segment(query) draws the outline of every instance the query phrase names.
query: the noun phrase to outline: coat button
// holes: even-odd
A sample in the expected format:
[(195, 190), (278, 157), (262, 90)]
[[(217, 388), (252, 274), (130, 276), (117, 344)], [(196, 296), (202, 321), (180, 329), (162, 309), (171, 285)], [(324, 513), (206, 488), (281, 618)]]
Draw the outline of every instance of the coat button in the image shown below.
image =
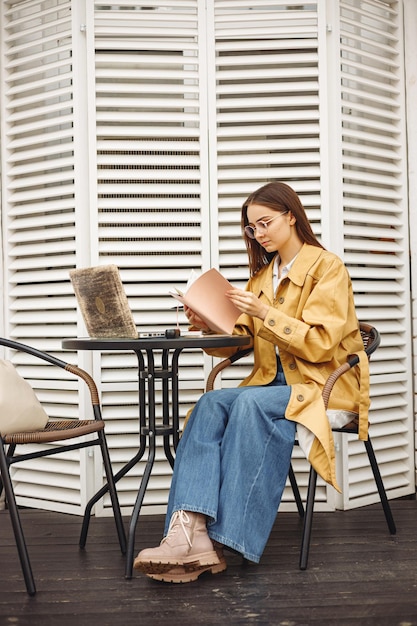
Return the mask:
[(287, 334), (291, 334), (291, 331), (292, 333), (290, 326), (289, 328), (288, 326), (284, 328), (284, 333)]
[(304, 400), (304, 396), (302, 394), (298, 394), (297, 396), (297, 400), (301, 402), (305, 401)]
[(270, 326), (274, 326), (275, 325), (275, 321), (274, 319), (270, 319), (269, 318), (268, 323)]
[(290, 363), (289, 368), (291, 370), (295, 370), (296, 368), (297, 367), (295, 363)]
[(278, 300), (279, 304), (283, 304), (285, 302), (285, 298), (281, 296)]

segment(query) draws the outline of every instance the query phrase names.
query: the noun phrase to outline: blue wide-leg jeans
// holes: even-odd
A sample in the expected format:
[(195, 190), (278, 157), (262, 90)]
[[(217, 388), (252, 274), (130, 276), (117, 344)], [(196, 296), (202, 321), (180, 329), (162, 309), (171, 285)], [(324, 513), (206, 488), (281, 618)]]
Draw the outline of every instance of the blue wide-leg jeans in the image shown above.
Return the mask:
[(275, 380), (268, 385), (216, 390), (204, 394), (197, 403), (185, 428), (177, 449), (166, 519), (165, 534), (168, 530), (169, 521), (173, 512), (183, 510), (201, 513), (208, 517), (208, 533), (210, 538), (239, 552), (248, 560), (259, 562), (276, 517), (288, 473), (295, 436), (295, 423), (285, 419), (284, 415), (289, 400), (291, 388), (287, 386), (282, 372), (278, 372)]

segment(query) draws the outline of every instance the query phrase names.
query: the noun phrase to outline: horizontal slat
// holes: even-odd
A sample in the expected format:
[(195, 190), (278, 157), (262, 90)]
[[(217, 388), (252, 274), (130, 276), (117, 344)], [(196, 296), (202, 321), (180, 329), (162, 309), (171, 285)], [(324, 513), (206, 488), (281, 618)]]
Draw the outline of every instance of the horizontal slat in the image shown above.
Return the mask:
[[(71, 72), (71, 68), (69, 55), (61, 59), (49, 62), (46, 59), (44, 54), (44, 61), (41, 65), (37, 65), (36, 71), (29, 64), (25, 64), (20, 71), (13, 73), (13, 81), (6, 77), (7, 91), (7, 95), (28, 93), (27, 92), (32, 89), (39, 92), (40, 87), (39, 83), (43, 78), (54, 85), (59, 81), (62, 84), (67, 84), (67, 80)], [(54, 81), (49, 77), (54, 74)], [(59, 71), (59, 78), (55, 77)]]
[[(54, 126), (55, 130), (49, 130), (47, 134), (41, 135), (37, 134), (33, 136), (25, 136), (23, 137), (19, 135), (17, 138), (8, 140), (8, 148), (11, 150), (28, 149), (28, 155), (33, 148), (38, 147), (40, 143), (43, 145), (48, 145), (53, 142), (60, 141), (63, 151), (69, 147), (74, 137), (74, 132), (72, 127), (70, 128), (62, 127), (58, 129)], [(21, 157), (26, 158), (26, 152), (23, 151)]]
[(386, 123), (394, 125), (399, 123), (401, 119), (399, 112), (395, 110), (396, 107), (385, 108), (377, 107), (371, 102), (363, 103), (364, 98), (362, 95), (362, 102), (358, 102), (357, 99), (348, 97), (349, 96), (345, 94), (342, 104), (343, 109), (347, 111), (349, 117), (345, 117), (346, 120), (352, 120), (358, 117), (367, 119), (374, 119), (378, 118), (383, 121), (386, 120)]
[(388, 188), (384, 188), (376, 186), (356, 185), (350, 183), (345, 183), (343, 187), (346, 194), (361, 196), (364, 196), (364, 203), (366, 203), (368, 199), (381, 199), (381, 205), (383, 206), (389, 201), (393, 202), (394, 201), (401, 202), (402, 198), (397, 189), (400, 183), (393, 178), (393, 184)]
[(223, 77), (225, 71), (236, 71), (241, 70), (248, 73), (250, 79), (253, 70), (248, 67), (248, 59), (250, 59), (250, 66), (258, 66), (260, 70), (260, 79), (264, 76), (263, 72), (273, 69), (280, 71), (284, 71), (293, 68), (297, 71), (296, 75), (305, 80), (309, 76), (318, 76), (318, 72), (317, 63), (318, 59), (317, 48), (317, 43), (309, 50), (304, 49), (292, 51), (282, 51), (278, 54), (275, 46), (268, 51), (264, 49), (264, 44), (259, 42), (256, 51), (249, 46), (249, 50), (244, 42), (235, 52), (235, 54), (219, 55), (217, 74)]
[[(163, 38), (170, 37), (171, 39), (187, 37), (192, 40), (196, 35), (196, 22), (192, 16), (189, 20), (183, 20), (179, 23), (172, 23), (169, 17), (164, 21), (157, 23), (146, 22), (142, 20), (139, 22), (127, 22), (117, 24), (118, 35), (129, 39), (130, 38), (137, 42), (141, 38), (147, 39), (150, 38)], [(98, 38), (110, 38), (114, 36), (115, 27), (114, 23), (106, 24), (100, 24), (96, 19), (95, 36)], [(181, 26), (181, 36), (178, 35), (178, 26)]]
[[(165, 185), (168, 181), (171, 183), (175, 180), (175, 184), (178, 193), (185, 181), (192, 183), (194, 178), (198, 177), (199, 173), (196, 168), (181, 166), (177, 161), (177, 165), (169, 168), (144, 169), (126, 170), (128, 169), (107, 170), (102, 168), (98, 170), (99, 185), (103, 185), (100, 192), (104, 193), (105, 186), (108, 179), (112, 189), (120, 180), (120, 185), (124, 184), (124, 188), (130, 187), (128, 192), (132, 193), (132, 182), (134, 182), (135, 178), (145, 185), (147, 181), (153, 182), (160, 180), (164, 186), (161, 190), (166, 189)], [(111, 193), (108, 189), (106, 193)]]
[[(319, 135), (318, 119), (315, 112), (306, 112), (310, 117), (310, 123), (306, 122), (304, 117), (301, 121), (294, 113), (288, 114), (294, 123), (288, 123), (288, 117), (285, 123), (279, 123), (278, 118), (276, 120), (276, 124), (268, 124), (245, 125), (238, 127), (226, 126), (218, 128), (218, 140), (220, 145), (220, 149), (227, 149), (227, 142), (230, 138), (234, 140), (240, 139), (242, 143), (246, 143), (246, 137), (257, 138), (260, 142), (265, 141), (265, 151), (268, 147), (268, 143), (271, 143), (276, 149), (277, 141), (281, 139), (287, 139), (287, 136), (303, 138), (306, 135)], [(222, 142), (226, 142), (223, 147)]]
[[(66, 105), (69, 111), (71, 111), (73, 104), (70, 99), (71, 93), (64, 94), (63, 92), (60, 98), (60, 102), (43, 102), (38, 106), (33, 105), (30, 111), (24, 110), (15, 110), (14, 112), (10, 112), (8, 118), (9, 122), (18, 126), (22, 124), (27, 120), (31, 120), (37, 117), (45, 117), (51, 126), (55, 117), (63, 116), (62, 115)], [(67, 100), (64, 98), (66, 94)]]
[[(132, 72), (139, 73), (142, 81), (147, 78), (158, 78), (159, 72), (164, 72), (164, 77), (171, 79), (198, 76), (199, 63), (198, 46), (185, 50), (179, 49), (177, 45), (171, 44), (171, 48), (165, 49), (158, 47), (157, 54), (152, 54), (152, 50), (146, 50), (147, 45), (144, 44), (145, 50), (129, 54), (126, 50), (124, 55), (103, 52), (97, 57), (96, 70), (97, 88), (100, 92), (104, 87), (110, 86), (114, 78), (114, 72), (117, 68), (117, 78), (122, 87), (136, 87), (132, 81)], [(162, 83), (154, 85), (156, 92), (165, 88), (165, 92), (169, 91), (166, 84)], [(188, 87), (194, 92), (192, 84)], [(127, 78), (125, 84), (121, 79)], [(153, 70), (156, 74), (152, 75)]]
[(402, 213), (402, 207), (394, 203), (389, 200), (385, 203), (380, 203), (371, 199), (349, 197), (344, 198), (344, 218), (346, 222), (361, 223), (365, 222), (376, 227), (380, 225), (383, 227), (389, 226), (401, 228), (402, 224), (400, 217)]
[(44, 143), (52, 129), (56, 131), (56, 127), (63, 127), (71, 122), (72, 122), (72, 110), (68, 107), (67, 115), (59, 115), (55, 118), (47, 119), (42, 119), (34, 118), (32, 122), (26, 124), (22, 124), (18, 126), (13, 126), (12, 129), (7, 132), (7, 136), (11, 138), (15, 138), (23, 134), (30, 133), (32, 134), (31, 139), (32, 144), (35, 143), (34, 135), (38, 135), (38, 144), (42, 138), (42, 143)]
[(19, 104), (22, 98), (28, 98), (32, 92), (35, 92), (35, 99), (42, 94), (47, 101), (50, 97), (48, 89), (52, 90), (55, 89), (63, 89), (65, 94), (72, 76), (71, 69), (70, 60), (67, 60), (67, 67), (65, 72), (65, 63), (60, 69), (61, 73), (58, 76), (53, 73), (38, 78), (36, 82), (32, 83), (25, 81), (8, 86), (7, 95), (10, 100), (7, 106), (8, 109), (13, 110), (15, 101), (14, 102), (14, 97), (16, 97)]
[[(30, 217), (19, 217), (11, 221), (11, 225), (14, 231), (14, 238), (19, 231), (30, 230), (46, 226), (50, 227), (56, 225), (62, 226), (63, 225), (74, 225), (75, 220), (73, 211), (62, 212), (54, 214), (50, 213), (45, 213), (37, 215), (30, 215)], [(33, 233), (28, 232), (23, 237), (29, 238), (33, 237)], [(10, 239), (15, 241), (17, 239)]]
[[(394, 135), (398, 133), (398, 129), (396, 123), (389, 123), (367, 117), (363, 117), (359, 114), (353, 115), (349, 113), (344, 113), (342, 117), (343, 126), (347, 128), (351, 125), (364, 131), (370, 133), (371, 140), (376, 141), (379, 134), (381, 143), (385, 143), (382, 139), (382, 137), (385, 133)], [(348, 102), (346, 108), (350, 108), (350, 107)]]
[[(391, 118), (395, 109), (395, 100), (393, 108), (393, 97), (396, 98), (399, 94), (398, 89), (389, 91), (387, 94), (381, 95), (380, 90), (380, 85), (376, 84), (376, 88), (372, 88), (367, 81), (357, 81), (355, 76), (355, 81), (349, 81), (349, 74), (345, 75), (342, 72), (342, 78), (346, 77), (345, 83), (343, 88), (344, 94), (344, 104), (354, 101), (359, 101), (366, 102), (368, 108), (375, 104), (376, 109), (374, 113), (387, 116), (387, 117)], [(397, 110), (400, 106), (400, 103), (397, 104)], [(371, 109), (368, 110), (371, 114)]]
[[(260, 13), (272, 9), (276, 11), (283, 11), (291, 13), (296, 10), (301, 10), (305, 8), (305, 3), (301, 0), (296, 0), (292, 2), (290, 8), (288, 6), (288, 2), (284, 0), (264, 0), (261, 5), (254, 7), (253, 3), (249, 0), (216, 0), (215, 9), (218, 13), (228, 11), (238, 13), (257, 11)], [(311, 4), (308, 10), (311, 11)]]
[(50, 170), (48, 171), (38, 172), (38, 175), (33, 174), (20, 177), (17, 172), (16, 177), (9, 185), (9, 189), (17, 193), (21, 190), (29, 189), (30, 187), (45, 188), (45, 186), (62, 183), (72, 183), (74, 179), (74, 168), (73, 159), (63, 159), (62, 169), (57, 166), (54, 171)]
[[(404, 236), (402, 232), (380, 226), (370, 226), (358, 223), (359, 224), (350, 224), (345, 221), (344, 230), (345, 228), (347, 242), (347, 246), (356, 246), (360, 237), (368, 236), (369, 241), (368, 250), (372, 253), (383, 250), (387, 252), (391, 250), (398, 251), (397, 244), (401, 244), (403, 242)], [(359, 240), (359, 246), (361, 246), (361, 242)]]
[[(395, 44), (397, 40), (397, 36), (388, 19), (383, 19), (380, 13), (377, 19), (375, 14), (367, 14), (372, 18), (366, 22), (361, 20), (361, 12), (358, 12), (356, 16), (349, 18), (345, 13), (342, 17), (341, 22), (341, 33), (350, 37), (354, 33), (361, 33), (362, 37), (357, 36), (359, 42), (365, 42), (370, 46), (370, 41), (377, 48), (382, 48), (381, 40), (386, 42), (391, 45)], [(382, 51), (385, 51), (384, 59), (387, 55), (387, 52), (393, 49), (387, 45)]]
[(233, 179), (237, 185), (239, 180), (248, 180), (257, 178), (261, 181), (264, 180), (265, 182), (276, 179), (283, 181), (289, 180), (294, 180), (297, 176), (308, 178), (315, 178), (319, 179), (320, 173), (320, 167), (319, 162), (315, 163), (290, 167), (279, 166), (261, 167), (256, 168), (256, 166), (244, 168), (237, 168), (219, 171), (219, 183)]
[(183, 138), (188, 139), (195, 138), (196, 140), (199, 136), (198, 127), (182, 127), (178, 125), (170, 126), (154, 126), (151, 131), (149, 127), (149, 119), (146, 124), (144, 120), (140, 120), (141, 124), (137, 123), (133, 125), (119, 124), (112, 126), (106, 126), (104, 119), (102, 123), (97, 125), (97, 133), (99, 141), (107, 138), (112, 139), (116, 137), (119, 139), (125, 137), (130, 140), (136, 138), (142, 138), (149, 139), (150, 133), (153, 137), (166, 139), (171, 138), (175, 141), (179, 140)]
[(269, 39), (263, 38), (261, 41), (256, 38), (248, 39), (240, 39), (239, 36), (228, 39), (217, 39), (215, 43), (215, 48), (217, 53), (223, 60), (227, 61), (228, 57), (234, 58), (238, 58), (237, 54), (241, 53), (243, 56), (253, 52), (256, 56), (283, 53), (285, 52), (288, 56), (300, 56), (313, 53), (317, 55), (318, 42), (317, 38), (313, 37), (309, 40), (303, 37), (299, 39), (290, 37), (287, 39), (280, 37), (273, 36)]
[[(96, 67), (99, 69), (102, 65), (103, 59), (121, 62), (125, 54), (148, 54), (155, 50), (158, 54), (164, 54), (170, 51), (178, 57), (182, 55), (187, 56), (193, 56), (199, 48), (197, 41), (195, 37), (162, 37), (158, 39), (147, 37), (140, 38), (139, 35), (135, 38), (124, 38), (118, 37), (114, 32), (105, 38), (96, 37), (95, 42), (95, 47), (97, 54), (95, 61)], [(140, 41), (140, 48), (138, 51), (138, 41)], [(123, 56), (118, 55), (119, 52), (123, 52)], [(159, 88), (156, 84), (154, 88)]]
[[(350, 234), (353, 239), (345, 239), (345, 250), (358, 251), (362, 250), (363, 251), (369, 252), (369, 254), (388, 253), (401, 253), (402, 249), (400, 242), (388, 240), (384, 240), (373, 239), (367, 242), (367, 241), (354, 238), (355, 229), (347, 229), (347, 238)], [(373, 236), (377, 236), (376, 232)]]
[[(382, 185), (387, 183), (389, 179), (391, 184), (395, 184), (395, 177), (401, 178), (402, 171), (400, 167), (398, 158), (394, 161), (383, 162), (369, 158), (365, 156), (361, 157), (354, 155), (344, 154), (344, 173), (345, 171), (347, 176), (352, 170), (356, 173), (361, 170), (365, 170), (369, 177), (369, 182)], [(387, 178), (389, 175), (390, 179)]]
[(74, 194), (74, 184), (68, 184), (70, 185), (44, 188), (35, 188), (24, 191), (17, 191), (10, 194), (9, 199), (10, 203), (25, 203), (28, 201), (32, 201), (38, 200), (44, 202), (50, 201), (56, 198), (58, 203), (59, 203), (63, 195), (70, 195)]
[[(65, 267), (69, 268), (75, 266), (76, 257), (74, 251), (71, 251), (67, 254), (62, 253), (48, 257), (47, 266), (46, 264), (45, 257), (27, 257), (21, 258), (17, 257), (9, 262), (9, 269), (19, 273), (27, 271), (31, 273), (28, 282), (33, 282), (37, 270), (41, 269), (43, 273), (41, 279), (40, 277), (39, 282), (44, 282), (45, 278), (44, 273), (46, 269), (50, 278), (56, 273), (54, 268), (61, 268)], [(59, 285), (54, 285), (54, 290), (56, 294), (59, 289)], [(61, 269), (61, 277), (63, 271), (69, 271)], [(74, 232), (74, 240), (75, 238), (75, 230)], [(19, 274), (20, 279), (21, 274)]]
[[(194, 211), (185, 212), (169, 210), (153, 211), (144, 212), (139, 210), (135, 212), (113, 210), (109, 210), (100, 213), (99, 221), (102, 226), (107, 225), (111, 225), (123, 227), (137, 225), (141, 228), (148, 224), (157, 226), (165, 229), (169, 226), (173, 226), (191, 228), (202, 228), (200, 223), (201, 217), (200, 209), (197, 206)], [(139, 234), (143, 236), (143, 232)]]

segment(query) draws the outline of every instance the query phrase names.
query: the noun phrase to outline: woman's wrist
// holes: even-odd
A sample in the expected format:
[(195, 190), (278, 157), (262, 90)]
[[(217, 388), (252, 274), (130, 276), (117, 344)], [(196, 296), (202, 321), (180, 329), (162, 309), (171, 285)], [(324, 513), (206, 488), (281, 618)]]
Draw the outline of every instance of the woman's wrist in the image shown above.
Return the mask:
[(266, 317), (268, 313), (269, 308), (267, 305), (263, 305), (259, 315), (258, 316), (261, 320), (265, 320)]

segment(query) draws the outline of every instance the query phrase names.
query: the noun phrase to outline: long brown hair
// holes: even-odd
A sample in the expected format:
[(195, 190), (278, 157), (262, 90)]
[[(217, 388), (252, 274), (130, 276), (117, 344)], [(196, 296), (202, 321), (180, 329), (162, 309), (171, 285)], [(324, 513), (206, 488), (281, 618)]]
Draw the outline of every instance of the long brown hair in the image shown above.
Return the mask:
[(250, 275), (255, 275), (261, 268), (270, 263), (277, 253), (275, 252), (266, 252), (264, 248), (254, 239), (249, 238), (245, 233), (244, 229), (248, 222), (247, 213), (248, 207), (252, 204), (259, 204), (278, 212), (288, 211), (292, 213), (296, 220), (295, 225), (299, 238), (303, 243), (307, 243), (317, 247), (324, 248), (315, 236), (302, 204), (296, 192), (287, 184), (280, 182), (270, 182), (255, 191), (247, 198), (242, 207), (241, 220), (241, 224), (243, 235), (248, 252)]

